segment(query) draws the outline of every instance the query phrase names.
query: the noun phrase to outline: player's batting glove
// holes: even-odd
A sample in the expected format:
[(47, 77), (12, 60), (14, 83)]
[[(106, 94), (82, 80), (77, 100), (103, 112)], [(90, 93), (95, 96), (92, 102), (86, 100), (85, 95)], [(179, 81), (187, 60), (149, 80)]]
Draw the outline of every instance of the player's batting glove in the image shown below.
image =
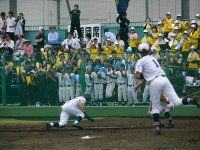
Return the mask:
[(95, 120), (89, 116), (86, 112), (84, 112), (85, 116), (86, 119), (92, 122)]

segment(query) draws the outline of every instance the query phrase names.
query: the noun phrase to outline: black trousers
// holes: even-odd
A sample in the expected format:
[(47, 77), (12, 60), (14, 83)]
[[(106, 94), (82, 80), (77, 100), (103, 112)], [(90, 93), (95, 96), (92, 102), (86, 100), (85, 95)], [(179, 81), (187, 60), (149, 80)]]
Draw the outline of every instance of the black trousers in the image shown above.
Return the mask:
[(74, 33), (75, 28), (76, 29), (78, 33), (78, 38), (81, 39), (83, 37), (82, 34), (80, 26), (80, 24), (71, 24), (71, 27), (70, 32), (73, 33)]

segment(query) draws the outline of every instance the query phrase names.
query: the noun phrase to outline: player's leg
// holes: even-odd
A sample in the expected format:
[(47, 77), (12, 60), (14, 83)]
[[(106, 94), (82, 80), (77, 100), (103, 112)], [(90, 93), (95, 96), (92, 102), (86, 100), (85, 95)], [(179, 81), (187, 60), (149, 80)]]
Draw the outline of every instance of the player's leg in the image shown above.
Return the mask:
[(128, 98), (128, 105), (132, 105), (133, 103), (131, 89), (132, 91), (132, 87), (130, 87), (128, 86), (127, 94)]
[(132, 90), (131, 91), (131, 95), (135, 105), (136, 104), (138, 103), (137, 93), (138, 92), (134, 90), (132, 86), (131, 88)]
[(126, 105), (127, 101), (127, 85), (125, 84), (121, 87), (124, 87), (122, 89), (123, 95), (123, 99)]
[(110, 97), (110, 92), (111, 84), (109, 84), (111, 83), (107, 84), (106, 89), (106, 98), (110, 98), (111, 96)]
[(147, 99), (149, 95), (149, 85), (146, 84), (144, 89), (143, 96), (143, 102), (146, 103), (147, 101)]
[(74, 96), (75, 90), (74, 86), (70, 86), (70, 98), (73, 99), (74, 99)]
[(121, 104), (122, 100), (122, 85), (118, 85), (118, 93), (117, 91), (118, 95), (118, 103)]
[(158, 78), (154, 79), (150, 84), (150, 97), (152, 104), (152, 114), (154, 123), (154, 127), (155, 127), (156, 134), (160, 134), (161, 129), (160, 128), (160, 121), (159, 123), (160, 119), (159, 121), (160, 117), (160, 97), (162, 89), (163, 83), (161, 82), (163, 81)]
[(168, 97), (170, 102), (171, 102), (176, 106), (183, 105), (192, 104), (197, 105), (200, 109), (200, 99), (198, 95), (196, 97), (192, 98), (182, 98), (184, 99), (179, 98), (174, 89), (172, 85), (168, 79), (169, 78), (164, 78), (162, 79), (164, 83), (165, 81), (165, 85), (163, 89), (163, 93)]
[(70, 97), (69, 92), (70, 94), (69, 88), (67, 85), (65, 88), (65, 102), (70, 100)]
[(73, 106), (72, 105), (70, 109), (68, 109), (68, 111), (69, 113), (77, 117), (76, 118), (76, 119), (73, 124), (73, 127), (75, 127), (79, 129), (84, 129), (78, 124), (81, 122), (85, 115), (81, 110)]
[(70, 32), (73, 34), (75, 29), (75, 25), (73, 24), (71, 24)]
[(81, 41), (82, 36), (83, 38), (80, 26), (80, 24), (77, 24), (76, 27), (78, 33), (78, 37)]
[(102, 102), (103, 98), (103, 84), (101, 84), (103, 83), (99, 84), (99, 91), (98, 89), (99, 95), (98, 93), (99, 97), (99, 101), (100, 99)]

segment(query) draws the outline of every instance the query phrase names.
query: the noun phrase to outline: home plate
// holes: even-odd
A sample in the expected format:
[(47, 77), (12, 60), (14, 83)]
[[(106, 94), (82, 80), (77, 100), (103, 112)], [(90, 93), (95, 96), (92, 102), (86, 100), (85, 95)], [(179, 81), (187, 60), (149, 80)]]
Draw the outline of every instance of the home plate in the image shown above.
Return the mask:
[(81, 137), (81, 139), (93, 139), (97, 137), (101, 137), (99, 136), (90, 136), (89, 135)]

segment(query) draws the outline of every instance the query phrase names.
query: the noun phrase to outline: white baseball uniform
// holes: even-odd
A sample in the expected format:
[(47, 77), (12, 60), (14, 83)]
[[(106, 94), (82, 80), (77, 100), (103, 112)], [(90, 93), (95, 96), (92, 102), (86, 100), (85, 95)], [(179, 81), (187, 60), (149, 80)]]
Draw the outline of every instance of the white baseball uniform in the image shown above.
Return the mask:
[[(112, 97), (115, 86), (115, 80), (112, 78), (108, 76), (107, 76), (106, 81), (107, 81), (106, 92), (106, 98), (108, 98)], [(107, 75), (112, 75), (113, 75), (113, 70), (111, 69), (112, 70), (107, 70)]]
[(160, 96), (162, 91), (166, 97), (168, 97), (170, 101), (171, 102), (175, 105), (180, 105), (182, 104), (182, 100), (178, 97), (173, 87), (168, 79), (165, 75), (165, 73), (163, 69), (161, 67), (158, 62), (154, 57), (148, 55), (143, 57), (137, 61), (136, 66), (135, 72), (139, 72), (143, 74), (145, 80), (149, 82), (150, 82), (150, 98), (152, 102), (152, 113), (160, 113)]
[(115, 74), (117, 77), (116, 82), (117, 80), (118, 90), (118, 101), (121, 102), (123, 97), (124, 102), (125, 101), (127, 101), (127, 78), (123, 77), (122, 74), (123, 73), (124, 75), (126, 72), (127, 71), (123, 71), (122, 73), (120, 71), (116, 71)]
[(94, 85), (94, 99), (97, 100), (102, 100), (103, 98), (103, 84), (100, 82), (102, 81), (101, 78), (99, 78), (96, 72), (92, 72), (91, 77), (93, 79)]
[(75, 98), (69, 101), (65, 102), (65, 104), (61, 106), (62, 112), (61, 110), (60, 118), (59, 127), (65, 126), (67, 124), (68, 120), (71, 115), (80, 116), (81, 116), (83, 119), (85, 115), (84, 114), (79, 108), (79, 103), (82, 103), (84, 106), (86, 102), (86, 99), (82, 96), (79, 97)]
[(86, 93), (87, 94), (91, 94), (91, 97), (95, 98), (94, 97), (93, 86), (93, 81), (89, 74), (85, 74), (86, 90), (85, 94)]
[(76, 90), (75, 88), (76, 92), (75, 97), (77, 97), (81, 95), (81, 75), (77, 74), (75, 76), (75, 86)]
[(59, 102), (64, 102), (65, 100), (65, 82), (64, 75), (61, 73), (57, 73), (56, 76), (58, 77), (59, 83)]
[(127, 74), (128, 82), (128, 88), (127, 92), (128, 98), (128, 104), (133, 104), (131, 103), (137, 104), (138, 102), (137, 93), (138, 92), (134, 90), (134, 85), (136, 84), (136, 80), (135, 75), (131, 73), (132, 74)]
[(70, 75), (66, 73), (64, 77), (65, 77), (65, 101), (69, 101), (69, 100), (74, 98), (74, 89), (75, 77), (74, 73), (70, 73)]

